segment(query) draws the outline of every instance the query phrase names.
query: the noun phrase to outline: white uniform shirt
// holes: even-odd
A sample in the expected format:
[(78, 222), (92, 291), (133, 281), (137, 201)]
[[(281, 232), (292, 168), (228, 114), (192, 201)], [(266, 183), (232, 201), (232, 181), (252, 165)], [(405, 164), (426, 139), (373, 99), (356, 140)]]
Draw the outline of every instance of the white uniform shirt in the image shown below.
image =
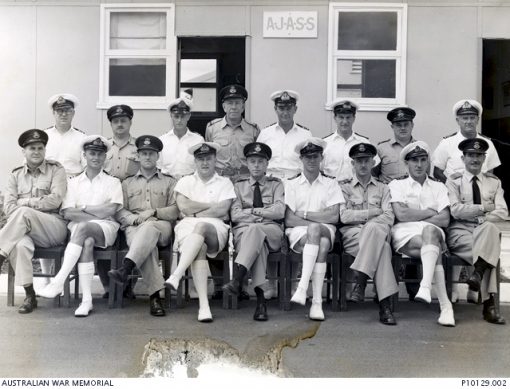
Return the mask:
[[(61, 209), (75, 207), (79, 207), (83, 205), (99, 205), (109, 203), (113, 203), (123, 205), (123, 194), (120, 180), (101, 171), (98, 175), (91, 180), (88, 178), (85, 172), (73, 178), (68, 181), (68, 187), (66, 195), (63, 201)], [(115, 221), (113, 216), (105, 220)]]
[(81, 142), (87, 135), (71, 127), (68, 131), (63, 134), (61, 134), (54, 126), (46, 130), (49, 138), (46, 147), (46, 159), (57, 161), (63, 165), (68, 176), (72, 176), (81, 173), (86, 164), (81, 146)]
[(268, 175), (272, 175), (282, 179), (294, 176), (302, 171), (302, 165), (298, 154), (294, 152), (295, 147), (298, 143), (311, 137), (312, 135), (310, 131), (296, 124), (286, 133), (277, 123), (263, 129), (257, 139), (257, 142), (261, 142), (266, 144), (272, 149), (272, 157), (269, 162), (267, 172)]
[(314, 212), (318, 212), (322, 211), (326, 208), (338, 204), (345, 203), (341, 188), (337, 181), (333, 179), (320, 174), (311, 185), (303, 173), (297, 177), (285, 181), (285, 204), (294, 212), (299, 211)]
[(234, 187), (230, 179), (220, 176), (216, 172), (211, 179), (205, 182), (199, 177), (198, 173), (195, 172), (194, 174), (182, 177), (177, 183), (174, 189), (174, 192), (179, 193), (194, 201), (209, 203), (217, 203), (226, 200), (236, 198)]
[(157, 164), (163, 173), (171, 175), (178, 178), (193, 173), (195, 169), (194, 159), (193, 155), (189, 154), (188, 149), (196, 144), (204, 142), (204, 138), (202, 136), (187, 129), (186, 133), (180, 138), (175, 134), (173, 129), (158, 138), (163, 142), (163, 149), (160, 154), (160, 157)]
[[(432, 162), (434, 166), (444, 171), (444, 175), (448, 178), (452, 174), (456, 172), (462, 173), (465, 169), (465, 166), (461, 158), (463, 154), (458, 148), (459, 143), (467, 138), (463, 136), (460, 129), (456, 134), (442, 139), (432, 155)], [(484, 136), (477, 135), (489, 143), (489, 149), (487, 150), (486, 159), (482, 167), (482, 172), (486, 172), (495, 168), (501, 164), (498, 154), (491, 140)]]
[(423, 210), (429, 208), (433, 209), (438, 213), (450, 205), (447, 188), (443, 183), (433, 180), (427, 177), (422, 186), (410, 176), (404, 179), (398, 179), (391, 181), (388, 185), (390, 190), (391, 198), (390, 202), (393, 203), (399, 202), (405, 204), (410, 208)]
[[(323, 139), (327, 144), (326, 148), (323, 153), (324, 157), (322, 164), (322, 169), (326, 174), (334, 177), (339, 181), (350, 179), (354, 177), (354, 170), (351, 162), (352, 160), (349, 156), (349, 151), (352, 146), (361, 143), (370, 143), (369, 139), (353, 132), (351, 136), (346, 140), (336, 132), (335, 132)], [(374, 156), (375, 166), (380, 163), (380, 159), (378, 155)]]

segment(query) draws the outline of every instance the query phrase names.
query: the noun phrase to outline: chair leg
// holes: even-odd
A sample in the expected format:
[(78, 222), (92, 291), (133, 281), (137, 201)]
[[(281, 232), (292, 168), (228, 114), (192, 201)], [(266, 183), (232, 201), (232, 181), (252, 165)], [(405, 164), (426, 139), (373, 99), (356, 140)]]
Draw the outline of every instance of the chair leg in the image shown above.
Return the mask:
[(449, 256), (444, 255), (442, 258), (444, 267), (446, 268), (445, 274), (446, 282), (446, 286), (448, 298), (451, 302), (452, 296), (453, 282), (452, 268), (452, 264), (451, 257)]
[(346, 311), (347, 309), (347, 299), (346, 295), (347, 291), (347, 258), (345, 254), (344, 253), (341, 257), (340, 274), (340, 311)]
[(332, 269), (332, 286), (333, 290), (332, 301), (332, 310), (334, 311), (338, 311), (339, 309), (338, 299), (339, 283), (339, 258), (337, 258), (336, 254), (333, 258)]
[(292, 276), (292, 261), (289, 257), (287, 260), (286, 268), (286, 272), (285, 279), (286, 277), (285, 286), (285, 293), (284, 310), (287, 311), (291, 310), (290, 298), (291, 298)]
[(11, 264), (9, 262), (8, 269), (8, 283), (7, 302), (7, 306), (14, 306), (15, 290), (15, 274)]

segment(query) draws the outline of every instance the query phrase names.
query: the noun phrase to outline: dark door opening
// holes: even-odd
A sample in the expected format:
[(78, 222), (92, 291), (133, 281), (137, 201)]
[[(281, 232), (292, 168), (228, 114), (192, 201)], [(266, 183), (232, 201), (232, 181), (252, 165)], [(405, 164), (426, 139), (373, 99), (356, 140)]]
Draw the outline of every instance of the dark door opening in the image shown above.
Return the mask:
[(495, 174), (501, 179), (507, 204), (510, 204), (510, 174), (507, 173), (510, 166), (510, 66), (510, 40), (506, 39), (483, 39), (483, 46), (482, 89), (482, 105), (484, 109), (482, 117), (482, 133), (487, 136), (493, 139), (494, 144), (498, 152), (502, 165), (494, 170)]
[(212, 119), (224, 116), (221, 103), (218, 99), (218, 92), (225, 86), (231, 84), (237, 84), (245, 86), (245, 37), (183, 37), (178, 39), (179, 53), (179, 61), (178, 70), (179, 80), (178, 87), (180, 92), (184, 91), (193, 95), (194, 108), (188, 125), (190, 129), (204, 136), (206, 124)]

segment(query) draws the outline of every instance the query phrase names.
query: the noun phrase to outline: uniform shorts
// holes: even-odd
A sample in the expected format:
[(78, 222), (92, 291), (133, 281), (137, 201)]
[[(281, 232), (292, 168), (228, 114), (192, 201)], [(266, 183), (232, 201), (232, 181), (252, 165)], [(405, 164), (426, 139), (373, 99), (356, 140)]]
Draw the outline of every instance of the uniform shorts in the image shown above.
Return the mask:
[[(416, 222), (404, 222), (398, 223), (393, 226), (391, 231), (392, 237), (392, 243), (395, 251), (397, 252), (415, 236), (422, 234), (423, 230), (426, 226), (432, 226), (439, 230), (444, 242), (445, 240), (445, 235), (444, 230), (432, 224), (427, 222), (421, 221)], [(445, 244), (443, 243), (443, 248), (446, 248)]]
[[(300, 240), (307, 234), (307, 226), (298, 226), (296, 227), (286, 229), (285, 232), (289, 240), (289, 244), (290, 248), (295, 252), (301, 252), (294, 248)], [(333, 225), (321, 223), (326, 227), (327, 227), (330, 233), (330, 250), (332, 252), (335, 238), (336, 227)]]
[[(95, 246), (101, 248), (105, 248), (114, 244), (117, 236), (118, 231), (120, 226), (119, 223), (109, 220), (97, 220), (91, 220), (87, 222), (94, 223), (99, 225), (103, 232), (105, 239), (105, 246), (100, 246), (96, 243)], [(68, 228), (71, 232), (71, 236), (73, 235), (75, 228), (76, 230), (77, 223), (73, 222), (68, 223)]]
[(202, 217), (194, 218), (196, 217), (186, 217), (178, 222), (175, 228), (175, 240), (178, 244), (179, 250), (187, 236), (193, 232), (195, 226), (200, 222), (212, 224), (216, 230), (218, 242), (218, 251), (212, 252), (207, 251), (207, 256), (211, 258), (215, 258), (219, 252), (223, 250), (227, 243), (228, 239), (229, 226), (220, 219), (216, 218)]

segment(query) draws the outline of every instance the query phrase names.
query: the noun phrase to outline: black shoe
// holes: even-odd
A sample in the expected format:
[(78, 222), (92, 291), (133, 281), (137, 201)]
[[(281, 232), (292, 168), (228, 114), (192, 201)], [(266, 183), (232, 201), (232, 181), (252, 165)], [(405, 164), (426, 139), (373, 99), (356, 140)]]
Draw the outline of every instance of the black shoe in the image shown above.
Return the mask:
[(419, 284), (413, 283), (406, 283), (406, 290), (408, 294), (409, 301), (413, 302), (417, 293), (418, 293), (419, 288)]
[(129, 274), (127, 270), (122, 266), (123, 267), (121, 267), (117, 269), (113, 269), (108, 271), (108, 276), (115, 282), (122, 285), (127, 281)]
[(391, 310), (390, 301), (389, 303), (388, 299), (384, 299), (380, 304), (380, 309), (379, 314), (381, 323), (387, 325), (395, 325), (397, 324), (395, 319)]
[(496, 307), (493, 300), (491, 299), (488, 301), (484, 302), (483, 315), (484, 320), (488, 322), (493, 324), (504, 325), (506, 324), (506, 320), (502, 317), (501, 317), (499, 312)]
[(238, 280), (234, 279), (222, 286), (222, 290), (226, 293), (230, 295), (238, 296), (240, 292), (240, 285)]
[(26, 314), (31, 313), (36, 307), (37, 309), (37, 303), (36, 296), (34, 295), (32, 296), (27, 296), (25, 299), (23, 304), (19, 307), (18, 312), (18, 313), (22, 314)]
[(467, 285), (468, 284), (470, 289), (476, 292), (478, 292), (480, 289), (480, 285), (482, 278), (480, 274), (476, 271), (474, 271), (467, 281)]
[(256, 321), (268, 321), (267, 308), (265, 301), (264, 303), (257, 304), (255, 312), (253, 316), (253, 319)]
[(357, 283), (356, 283), (351, 293), (349, 301), (357, 303), (362, 302), (364, 301), (365, 291), (365, 287), (367, 287)]
[(128, 283), (125, 287), (123, 293), (123, 297), (128, 299), (135, 300), (136, 298), (136, 296), (132, 287), (131, 283)]
[(109, 292), (105, 292), (102, 296), (102, 299), (108, 299), (109, 297)]
[(244, 300), (248, 301), (250, 300), (250, 296), (246, 291), (242, 290), (239, 293), (238, 297), (238, 301), (242, 301)]
[(221, 290), (217, 290), (212, 294), (211, 299), (212, 300), (222, 300), (223, 298), (223, 291)]
[(150, 299), (150, 314), (153, 316), (161, 317), (166, 315), (166, 313), (162, 305), (162, 303), (159, 297), (155, 297)]

